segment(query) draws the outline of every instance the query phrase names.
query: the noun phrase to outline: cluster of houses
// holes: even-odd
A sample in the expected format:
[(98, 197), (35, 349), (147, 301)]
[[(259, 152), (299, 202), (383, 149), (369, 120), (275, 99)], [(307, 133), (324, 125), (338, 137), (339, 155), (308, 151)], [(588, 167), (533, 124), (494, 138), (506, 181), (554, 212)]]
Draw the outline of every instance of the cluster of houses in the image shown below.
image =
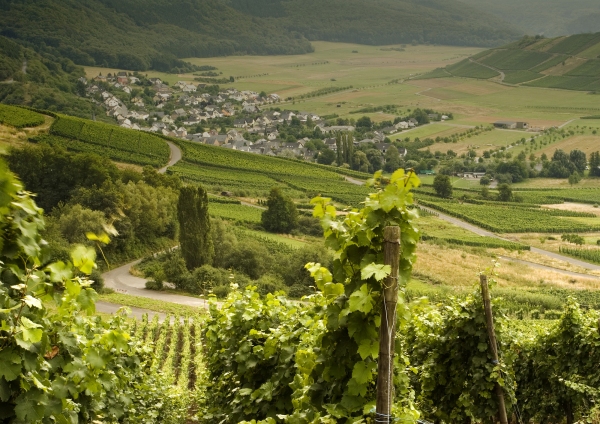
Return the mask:
[[(291, 124), (296, 120), (302, 124), (319, 130), (326, 136), (341, 132), (353, 132), (356, 128), (351, 125), (330, 125), (318, 114), (307, 112), (260, 110), (262, 106), (280, 102), (281, 98), (277, 94), (261, 95), (252, 91), (239, 91), (233, 88), (223, 90), (217, 94), (197, 93), (205, 84), (195, 84), (182, 80), (172, 86), (166, 85), (158, 78), (149, 78), (150, 88), (154, 94), (152, 105), (146, 105), (140, 96), (131, 98), (128, 106), (110, 91), (101, 89), (96, 82), (103, 82), (114, 88), (132, 94), (131, 84), (140, 82), (139, 78), (129, 75), (124, 71), (108, 77), (100, 75), (88, 82), (85, 78), (81, 78), (90, 97), (105, 108), (107, 116), (113, 117), (121, 127), (137, 130), (158, 133), (168, 136), (185, 139), (195, 142), (252, 153), (273, 156), (284, 156), (314, 160), (315, 153), (305, 147), (308, 138), (298, 140), (292, 143), (279, 139), (278, 125), (285, 123)], [(387, 135), (396, 133), (419, 125), (415, 119), (409, 119), (382, 130), (371, 133), (373, 137), (354, 142), (357, 146), (363, 143), (373, 143), (384, 155), (391, 144), (383, 142)], [(220, 134), (214, 130), (198, 133), (190, 129), (209, 122), (213, 119), (240, 116), (234, 120), (234, 128), (225, 134)], [(329, 149), (335, 151), (337, 148), (335, 138), (327, 138), (323, 141)], [(246, 133), (261, 136), (254, 142), (244, 139)], [(169, 101), (178, 107), (170, 112), (166, 112), (164, 108)], [(403, 150), (399, 153), (404, 156), (407, 152)], [(146, 111), (147, 107), (153, 111)]]

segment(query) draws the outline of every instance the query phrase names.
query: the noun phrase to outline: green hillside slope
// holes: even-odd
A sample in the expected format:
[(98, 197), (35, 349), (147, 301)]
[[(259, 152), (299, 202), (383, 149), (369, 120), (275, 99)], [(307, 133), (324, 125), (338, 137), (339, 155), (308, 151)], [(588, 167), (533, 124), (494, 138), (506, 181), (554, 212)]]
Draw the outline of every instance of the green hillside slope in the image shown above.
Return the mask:
[(500, 19), (463, 5), (455, 0), (430, 0), (425, 3), (414, 0), (371, 0), (367, 2), (356, 0), (252, 0), (90, 0), (83, 2), (72, 0), (7, 0), (0, 3), (0, 34), (43, 52), (68, 58), (80, 65), (113, 67), (132, 70), (176, 71), (189, 66), (176, 58), (216, 56), (238, 54), (302, 54), (312, 50), (309, 40), (345, 41), (365, 44), (416, 43), (487, 46), (500, 45), (519, 35)]
[(85, 75), (83, 68), (75, 65), (71, 60), (46, 54), (41, 55), (6, 38), (0, 36), (0, 103), (24, 104), (38, 108), (54, 111), (60, 111), (70, 114), (90, 116), (87, 112), (91, 111), (91, 104), (77, 95), (78, 90), (77, 79)]
[(290, 30), (300, 32), (310, 40), (339, 41), (364, 44), (431, 43), (449, 45), (462, 45), (485, 46), (498, 45), (515, 38), (517, 31), (512, 29), (501, 19), (456, 1), (430, 0), (426, 1), (406, 0), (325, 0), (230, 0), (231, 6), (243, 12), (262, 17), (269, 17), (271, 21), (278, 22)]
[(519, 0), (460, 0), (464, 3), (483, 10), (507, 21), (529, 35), (542, 34), (551, 37), (561, 35), (600, 31), (600, 3), (596, 0), (529, 0), (525, 1)]
[(598, 33), (580, 34), (557, 38), (527, 37), (502, 47), (485, 51), (462, 61), (420, 76), (421, 79), (432, 78), (441, 78), (450, 76), (484, 79), (494, 78), (498, 81), (509, 84), (522, 84), (536, 87), (564, 89), (582, 91), (600, 91), (600, 32)]

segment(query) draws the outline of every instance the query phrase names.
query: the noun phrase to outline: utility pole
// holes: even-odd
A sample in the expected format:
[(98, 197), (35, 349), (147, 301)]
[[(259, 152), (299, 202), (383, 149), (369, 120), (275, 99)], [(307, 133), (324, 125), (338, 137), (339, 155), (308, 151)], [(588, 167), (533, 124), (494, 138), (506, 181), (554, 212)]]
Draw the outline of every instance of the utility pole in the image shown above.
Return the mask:
[[(493, 321), (492, 309), (487, 276), (481, 274), (480, 279), (484, 308), (485, 312), (488, 337), (494, 364), (498, 364), (499, 359), (498, 358), (497, 344)], [(496, 382), (495, 388), (498, 404), (498, 416), (500, 424), (508, 424), (503, 388)]]
[(395, 344), (396, 318), (396, 311), (398, 295), (398, 278), (400, 247), (400, 228), (396, 226), (389, 226), (384, 228), (384, 264), (391, 266), (391, 274), (383, 281), (383, 299), (379, 339), (378, 375), (377, 380), (376, 423), (390, 424), (391, 420), (391, 407), (393, 403), (394, 392), (393, 383), (393, 368)]

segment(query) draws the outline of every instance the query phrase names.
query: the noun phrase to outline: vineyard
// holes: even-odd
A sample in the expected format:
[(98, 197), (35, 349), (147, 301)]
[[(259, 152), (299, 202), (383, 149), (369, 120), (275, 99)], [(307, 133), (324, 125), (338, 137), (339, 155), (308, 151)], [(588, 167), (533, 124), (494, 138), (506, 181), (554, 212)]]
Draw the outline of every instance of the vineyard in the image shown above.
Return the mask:
[(475, 235), (469, 236), (463, 236), (459, 238), (430, 236), (424, 233), (422, 236), (422, 240), (426, 241), (431, 240), (429, 241), (443, 242), (454, 245), (489, 248), (493, 249), (500, 248), (510, 250), (530, 250), (530, 246), (521, 243), (498, 239), (491, 237), (479, 236)]
[(537, 232), (553, 233), (588, 232), (600, 230), (600, 220), (596, 219), (589, 223), (568, 218), (588, 218), (590, 214), (566, 211), (531, 209), (518, 207), (504, 206), (498, 206), (492, 207), (484, 205), (462, 204), (450, 201), (433, 201), (420, 199), (419, 204), (430, 207), (452, 216), (459, 218), (490, 231), (501, 233), (514, 233)]
[(522, 70), (518, 71), (510, 71), (506, 72), (504, 82), (511, 84), (517, 84), (533, 80), (539, 78), (543, 77), (543, 75), (538, 73), (526, 70)]
[(550, 53), (557, 53), (567, 55), (575, 55), (600, 42), (600, 36), (597, 32), (596, 34), (578, 34), (567, 37), (553, 46), (547, 51)]
[(16, 128), (35, 127), (41, 125), (45, 122), (44, 116), (38, 113), (18, 107), (5, 105), (6, 104), (0, 104), (0, 124), (8, 125)]
[(477, 63), (471, 62), (468, 58), (458, 63), (447, 67), (446, 70), (454, 76), (471, 78), (482, 79), (487, 79), (495, 77), (499, 75), (497, 72)]
[(127, 151), (116, 148), (81, 141), (53, 135), (40, 135), (33, 139), (37, 142), (47, 144), (54, 147), (60, 147), (69, 151), (87, 153), (93, 153), (110, 158), (115, 161), (143, 165), (151, 165), (157, 167), (164, 163), (156, 157), (149, 156), (137, 151)]
[(178, 141), (184, 153), (184, 158), (187, 162), (235, 170), (260, 172), (273, 177), (280, 175), (287, 175), (300, 176), (311, 175), (315, 177), (326, 179), (343, 180), (343, 175), (364, 179), (369, 178), (368, 174), (339, 167), (334, 167), (301, 161), (253, 154), (196, 143)]
[(197, 390), (202, 378), (203, 366), (201, 343), (201, 319), (198, 315), (193, 318), (168, 315), (160, 324), (158, 315), (154, 315), (151, 321), (146, 313), (141, 320), (134, 320), (131, 329), (131, 334), (133, 338), (144, 345), (153, 346), (153, 354), (150, 366), (152, 372), (166, 379), (167, 383), (180, 389), (184, 392), (193, 392)]
[(253, 224), (257, 224), (261, 222), (261, 218), (262, 210), (254, 207), (241, 205), (217, 203), (209, 202), (209, 212), (211, 216), (229, 220), (232, 220), (244, 223)]
[(550, 54), (540, 52), (520, 50), (497, 50), (496, 52), (480, 60), (481, 63), (503, 70), (527, 70), (551, 58)]
[(565, 75), (572, 76), (583, 76), (599, 78), (600, 76), (600, 59), (591, 59), (582, 65), (574, 69)]
[[(139, 131), (134, 131), (103, 123), (60, 115), (50, 128), (50, 134), (75, 141), (72, 150), (83, 151), (91, 151), (101, 154), (106, 151), (111, 158), (140, 165), (151, 165), (158, 168), (168, 162), (170, 154), (170, 150), (166, 142), (159, 137)], [(49, 141), (54, 144), (62, 143), (63, 147), (72, 149), (66, 142), (57, 139)], [(82, 147), (83, 142), (92, 145), (86, 150)]]
[(596, 248), (582, 248), (567, 246), (560, 246), (559, 251), (564, 254), (570, 256), (594, 263), (600, 263), (600, 249)]

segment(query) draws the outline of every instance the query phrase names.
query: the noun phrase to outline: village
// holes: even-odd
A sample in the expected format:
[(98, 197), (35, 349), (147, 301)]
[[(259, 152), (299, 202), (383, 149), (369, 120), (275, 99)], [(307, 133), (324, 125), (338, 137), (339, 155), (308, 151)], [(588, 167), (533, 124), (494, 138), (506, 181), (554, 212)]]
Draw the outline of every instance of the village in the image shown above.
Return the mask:
[[(353, 122), (338, 122), (311, 112), (282, 110), (277, 105), (283, 101), (279, 95), (238, 90), (234, 88), (220, 88), (216, 85), (179, 81), (171, 86), (157, 78), (147, 78), (136, 73), (119, 72), (112, 75), (100, 75), (90, 80), (81, 77), (80, 82), (85, 85), (85, 93), (123, 128), (156, 133), (195, 142), (257, 154), (292, 158), (314, 161), (318, 155), (314, 146), (308, 143), (315, 139), (322, 140), (325, 148), (335, 152), (337, 148), (335, 135), (339, 133), (354, 133), (357, 128)], [(358, 131), (359, 137), (354, 138), (355, 147), (370, 142), (384, 155), (391, 144), (388, 136), (424, 124), (413, 117), (368, 132)], [(280, 129), (291, 125), (300, 126), (312, 134), (304, 137), (281, 136)], [(431, 120), (445, 120), (450, 118), (440, 114), (429, 114)], [(399, 148), (400, 156), (406, 156), (406, 149)]]

